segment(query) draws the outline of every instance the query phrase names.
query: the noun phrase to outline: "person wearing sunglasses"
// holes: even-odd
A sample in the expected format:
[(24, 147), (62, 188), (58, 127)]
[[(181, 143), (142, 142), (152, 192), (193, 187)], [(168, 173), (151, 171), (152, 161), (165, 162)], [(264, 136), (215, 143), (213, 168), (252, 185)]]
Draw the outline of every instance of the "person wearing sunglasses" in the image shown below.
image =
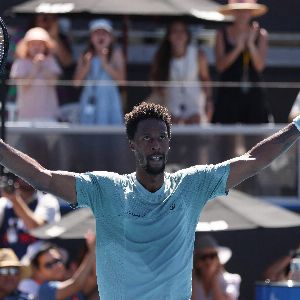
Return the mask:
[[(23, 257), (24, 261), (29, 260), (31, 263), (33, 275), (31, 279), (27, 279), (21, 282), (19, 288), (23, 291), (29, 291), (34, 295), (34, 299), (51, 300), (61, 299), (68, 300), (85, 300), (83, 291), (84, 289), (84, 285), (91, 285), (86, 278), (91, 278), (90, 274), (93, 270), (93, 265), (95, 260), (94, 251), (95, 246), (94, 243), (95, 241), (93, 233), (90, 236), (86, 238), (88, 251), (82, 262), (74, 273), (70, 277), (70, 273), (66, 265), (66, 260), (60, 248), (55, 245), (44, 242), (39, 245), (39, 249), (34, 251), (26, 257)], [(96, 277), (94, 274), (94, 287), (96, 287)]]
[(32, 295), (22, 292), (18, 289), (18, 285), (21, 279), (30, 276), (30, 267), (26, 266), (21, 263), (12, 249), (6, 248), (0, 248), (0, 300), (31, 300), (33, 299)]
[(196, 236), (195, 242), (194, 259), (192, 286), (192, 300), (234, 300), (238, 299), (241, 279), (240, 275), (228, 273), (225, 269), (224, 266), (231, 257), (231, 250), (226, 247), (220, 247), (215, 239), (210, 235), (204, 235), (202, 236)]

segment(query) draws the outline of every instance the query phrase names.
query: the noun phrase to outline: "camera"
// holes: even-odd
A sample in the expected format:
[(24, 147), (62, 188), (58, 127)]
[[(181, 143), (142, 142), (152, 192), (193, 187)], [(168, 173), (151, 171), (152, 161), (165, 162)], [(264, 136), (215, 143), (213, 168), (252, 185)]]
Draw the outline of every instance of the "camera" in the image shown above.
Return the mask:
[(16, 188), (16, 178), (17, 178), (14, 174), (6, 172), (1, 176), (0, 183), (0, 187), (5, 193), (9, 193), (10, 194), (14, 193)]

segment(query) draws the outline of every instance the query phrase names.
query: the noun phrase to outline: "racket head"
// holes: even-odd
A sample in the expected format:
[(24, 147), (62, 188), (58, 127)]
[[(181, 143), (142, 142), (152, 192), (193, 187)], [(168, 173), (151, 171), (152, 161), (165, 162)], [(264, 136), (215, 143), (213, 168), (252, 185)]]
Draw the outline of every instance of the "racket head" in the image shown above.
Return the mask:
[(2, 18), (0, 16), (0, 75), (4, 74), (5, 72), (5, 67), (8, 53), (9, 45), (9, 37), (7, 29), (5, 24)]

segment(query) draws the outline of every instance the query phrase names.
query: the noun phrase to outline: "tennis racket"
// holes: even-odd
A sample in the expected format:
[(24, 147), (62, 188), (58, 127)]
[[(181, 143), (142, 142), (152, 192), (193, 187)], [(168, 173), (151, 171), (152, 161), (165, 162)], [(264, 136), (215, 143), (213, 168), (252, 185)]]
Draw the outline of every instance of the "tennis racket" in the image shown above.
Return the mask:
[(6, 26), (2, 18), (0, 16), (0, 75), (1, 75), (5, 72), (5, 68), (6, 62), (9, 46), (9, 37)]

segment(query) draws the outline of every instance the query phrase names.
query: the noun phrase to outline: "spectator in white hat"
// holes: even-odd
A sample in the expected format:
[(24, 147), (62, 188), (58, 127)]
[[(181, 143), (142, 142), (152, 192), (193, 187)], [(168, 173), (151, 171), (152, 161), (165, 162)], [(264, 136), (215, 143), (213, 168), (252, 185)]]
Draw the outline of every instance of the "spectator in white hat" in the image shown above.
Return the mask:
[[(80, 58), (74, 75), (75, 85), (81, 85), (84, 80), (93, 80), (98, 82), (94, 84), (89, 84), (84, 86), (80, 97), (80, 123), (86, 124), (119, 125), (123, 123), (123, 116), (122, 103), (117, 83), (117, 81), (125, 80), (125, 60), (122, 52), (120, 48), (115, 47), (113, 33), (113, 29), (110, 21), (105, 19), (98, 19), (90, 22), (89, 28), (90, 32), (90, 42), (88, 48)], [(102, 81), (100, 85), (98, 81)]]
[(210, 235), (205, 235), (201, 236), (196, 236), (194, 252), (194, 261), (192, 283), (192, 300), (238, 300), (241, 277), (237, 274), (232, 274), (225, 271), (224, 266), (229, 260), (232, 254), (231, 250), (228, 248), (219, 246), (216, 240)]
[(54, 42), (46, 30), (37, 26), (27, 31), (24, 37), (17, 46), (17, 57), (12, 66), (10, 77), (13, 79), (23, 80), (17, 86), (17, 120), (24, 121), (55, 121), (58, 113), (58, 102), (57, 93), (55, 87), (51, 82), (56, 80), (62, 71), (52, 53), (54, 46)]

